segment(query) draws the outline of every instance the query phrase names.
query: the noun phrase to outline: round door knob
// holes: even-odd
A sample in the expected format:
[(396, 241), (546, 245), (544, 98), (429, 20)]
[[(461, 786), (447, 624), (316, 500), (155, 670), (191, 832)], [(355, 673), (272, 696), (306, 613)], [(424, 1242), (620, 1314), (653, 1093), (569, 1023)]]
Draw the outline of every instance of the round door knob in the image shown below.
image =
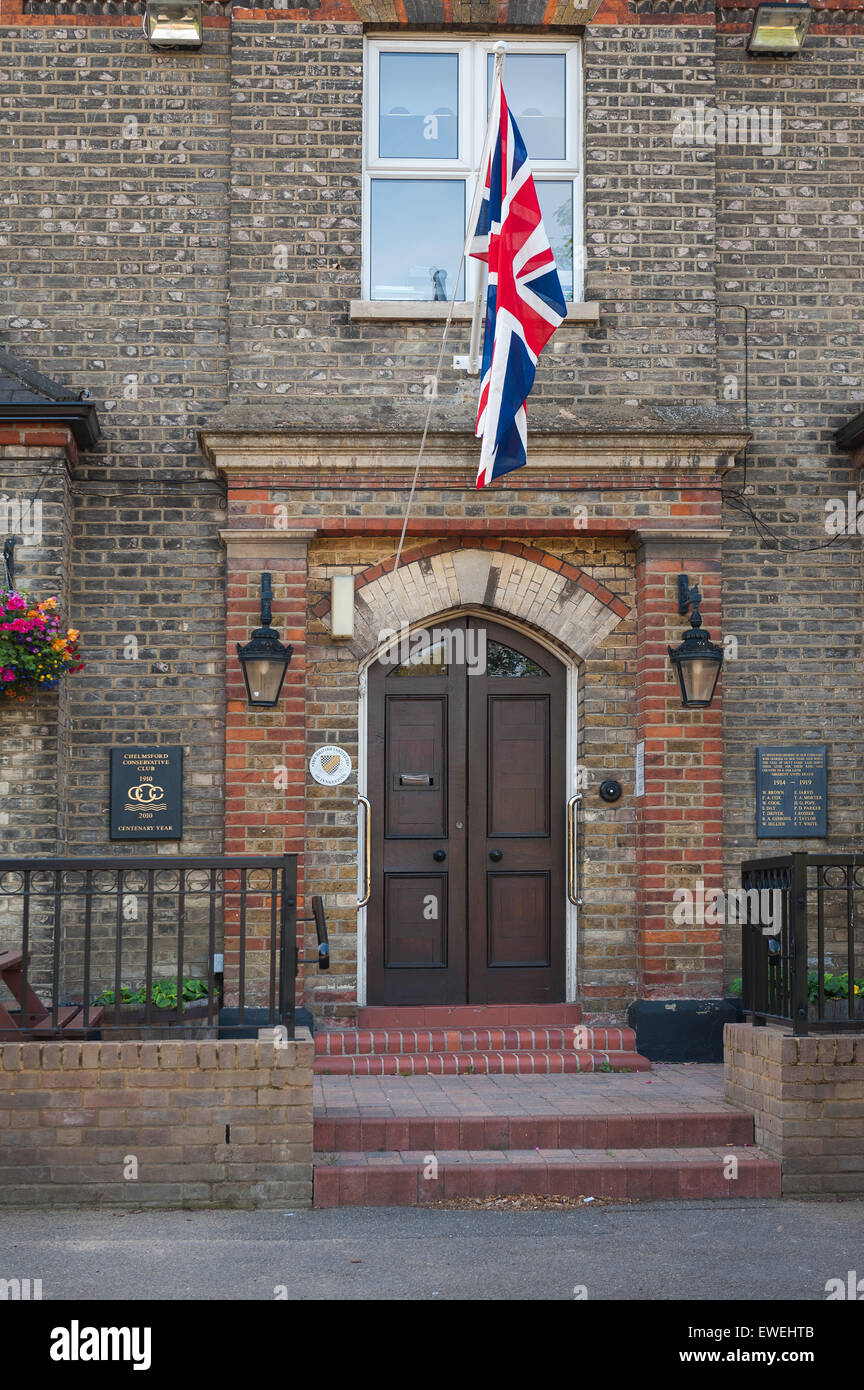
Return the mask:
[(494, 862), (499, 862), (503, 857), (503, 852), (500, 850), (494, 850), (489, 853), (489, 858)]
[(443, 849), (439, 849), (433, 852), (433, 859), (438, 862), (443, 862), (446, 858), (446, 853)]

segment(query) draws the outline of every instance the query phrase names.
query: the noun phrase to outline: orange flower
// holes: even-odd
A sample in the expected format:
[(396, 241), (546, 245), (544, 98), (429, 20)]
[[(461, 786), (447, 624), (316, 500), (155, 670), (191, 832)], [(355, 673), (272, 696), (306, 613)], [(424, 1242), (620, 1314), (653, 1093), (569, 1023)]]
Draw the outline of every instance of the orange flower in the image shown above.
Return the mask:
[(77, 641), (80, 635), (80, 631), (73, 628), (70, 628), (67, 632), (67, 637), (69, 641), (73, 642)]

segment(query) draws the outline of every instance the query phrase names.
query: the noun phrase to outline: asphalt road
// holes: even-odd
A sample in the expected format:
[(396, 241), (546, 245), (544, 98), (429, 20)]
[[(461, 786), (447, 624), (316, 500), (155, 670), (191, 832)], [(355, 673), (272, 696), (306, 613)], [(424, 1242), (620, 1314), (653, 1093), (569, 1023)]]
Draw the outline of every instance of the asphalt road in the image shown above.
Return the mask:
[(549, 1212), (465, 1211), (391, 1208), (289, 1211), (73, 1211), (4, 1209), (0, 1215), (0, 1278), (41, 1278), (43, 1299), (205, 1300), (573, 1300), (580, 1285), (589, 1300), (826, 1300), (825, 1282), (857, 1270), (864, 1280), (864, 1202), (741, 1201), (664, 1203)]

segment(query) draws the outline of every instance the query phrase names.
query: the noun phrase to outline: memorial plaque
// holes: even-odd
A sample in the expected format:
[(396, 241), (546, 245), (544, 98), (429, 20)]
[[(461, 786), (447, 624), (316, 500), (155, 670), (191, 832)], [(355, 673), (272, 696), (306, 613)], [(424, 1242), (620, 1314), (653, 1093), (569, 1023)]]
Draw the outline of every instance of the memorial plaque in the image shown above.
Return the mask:
[(182, 747), (133, 747), (111, 748), (110, 839), (182, 839)]
[(757, 836), (763, 838), (798, 838), (827, 836), (827, 752), (825, 746), (757, 747)]

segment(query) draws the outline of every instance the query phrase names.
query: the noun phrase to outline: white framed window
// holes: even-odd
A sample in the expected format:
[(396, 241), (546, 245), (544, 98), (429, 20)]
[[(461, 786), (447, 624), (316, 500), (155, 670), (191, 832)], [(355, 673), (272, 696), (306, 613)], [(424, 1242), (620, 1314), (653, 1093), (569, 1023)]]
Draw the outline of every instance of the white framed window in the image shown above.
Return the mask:
[[(419, 36), (412, 39), (367, 39), (365, 57), (363, 233), (363, 297), (366, 301), (423, 302), (450, 301), (474, 195), (491, 97), (495, 36), (482, 39), (429, 39)], [(509, 39), (503, 77), (504, 90), (529, 154), (544, 224), (554, 252), (566, 301), (582, 300), (581, 49), (579, 42), (556, 43)], [(459, 283), (458, 301), (473, 299), (481, 265), (469, 256)]]

